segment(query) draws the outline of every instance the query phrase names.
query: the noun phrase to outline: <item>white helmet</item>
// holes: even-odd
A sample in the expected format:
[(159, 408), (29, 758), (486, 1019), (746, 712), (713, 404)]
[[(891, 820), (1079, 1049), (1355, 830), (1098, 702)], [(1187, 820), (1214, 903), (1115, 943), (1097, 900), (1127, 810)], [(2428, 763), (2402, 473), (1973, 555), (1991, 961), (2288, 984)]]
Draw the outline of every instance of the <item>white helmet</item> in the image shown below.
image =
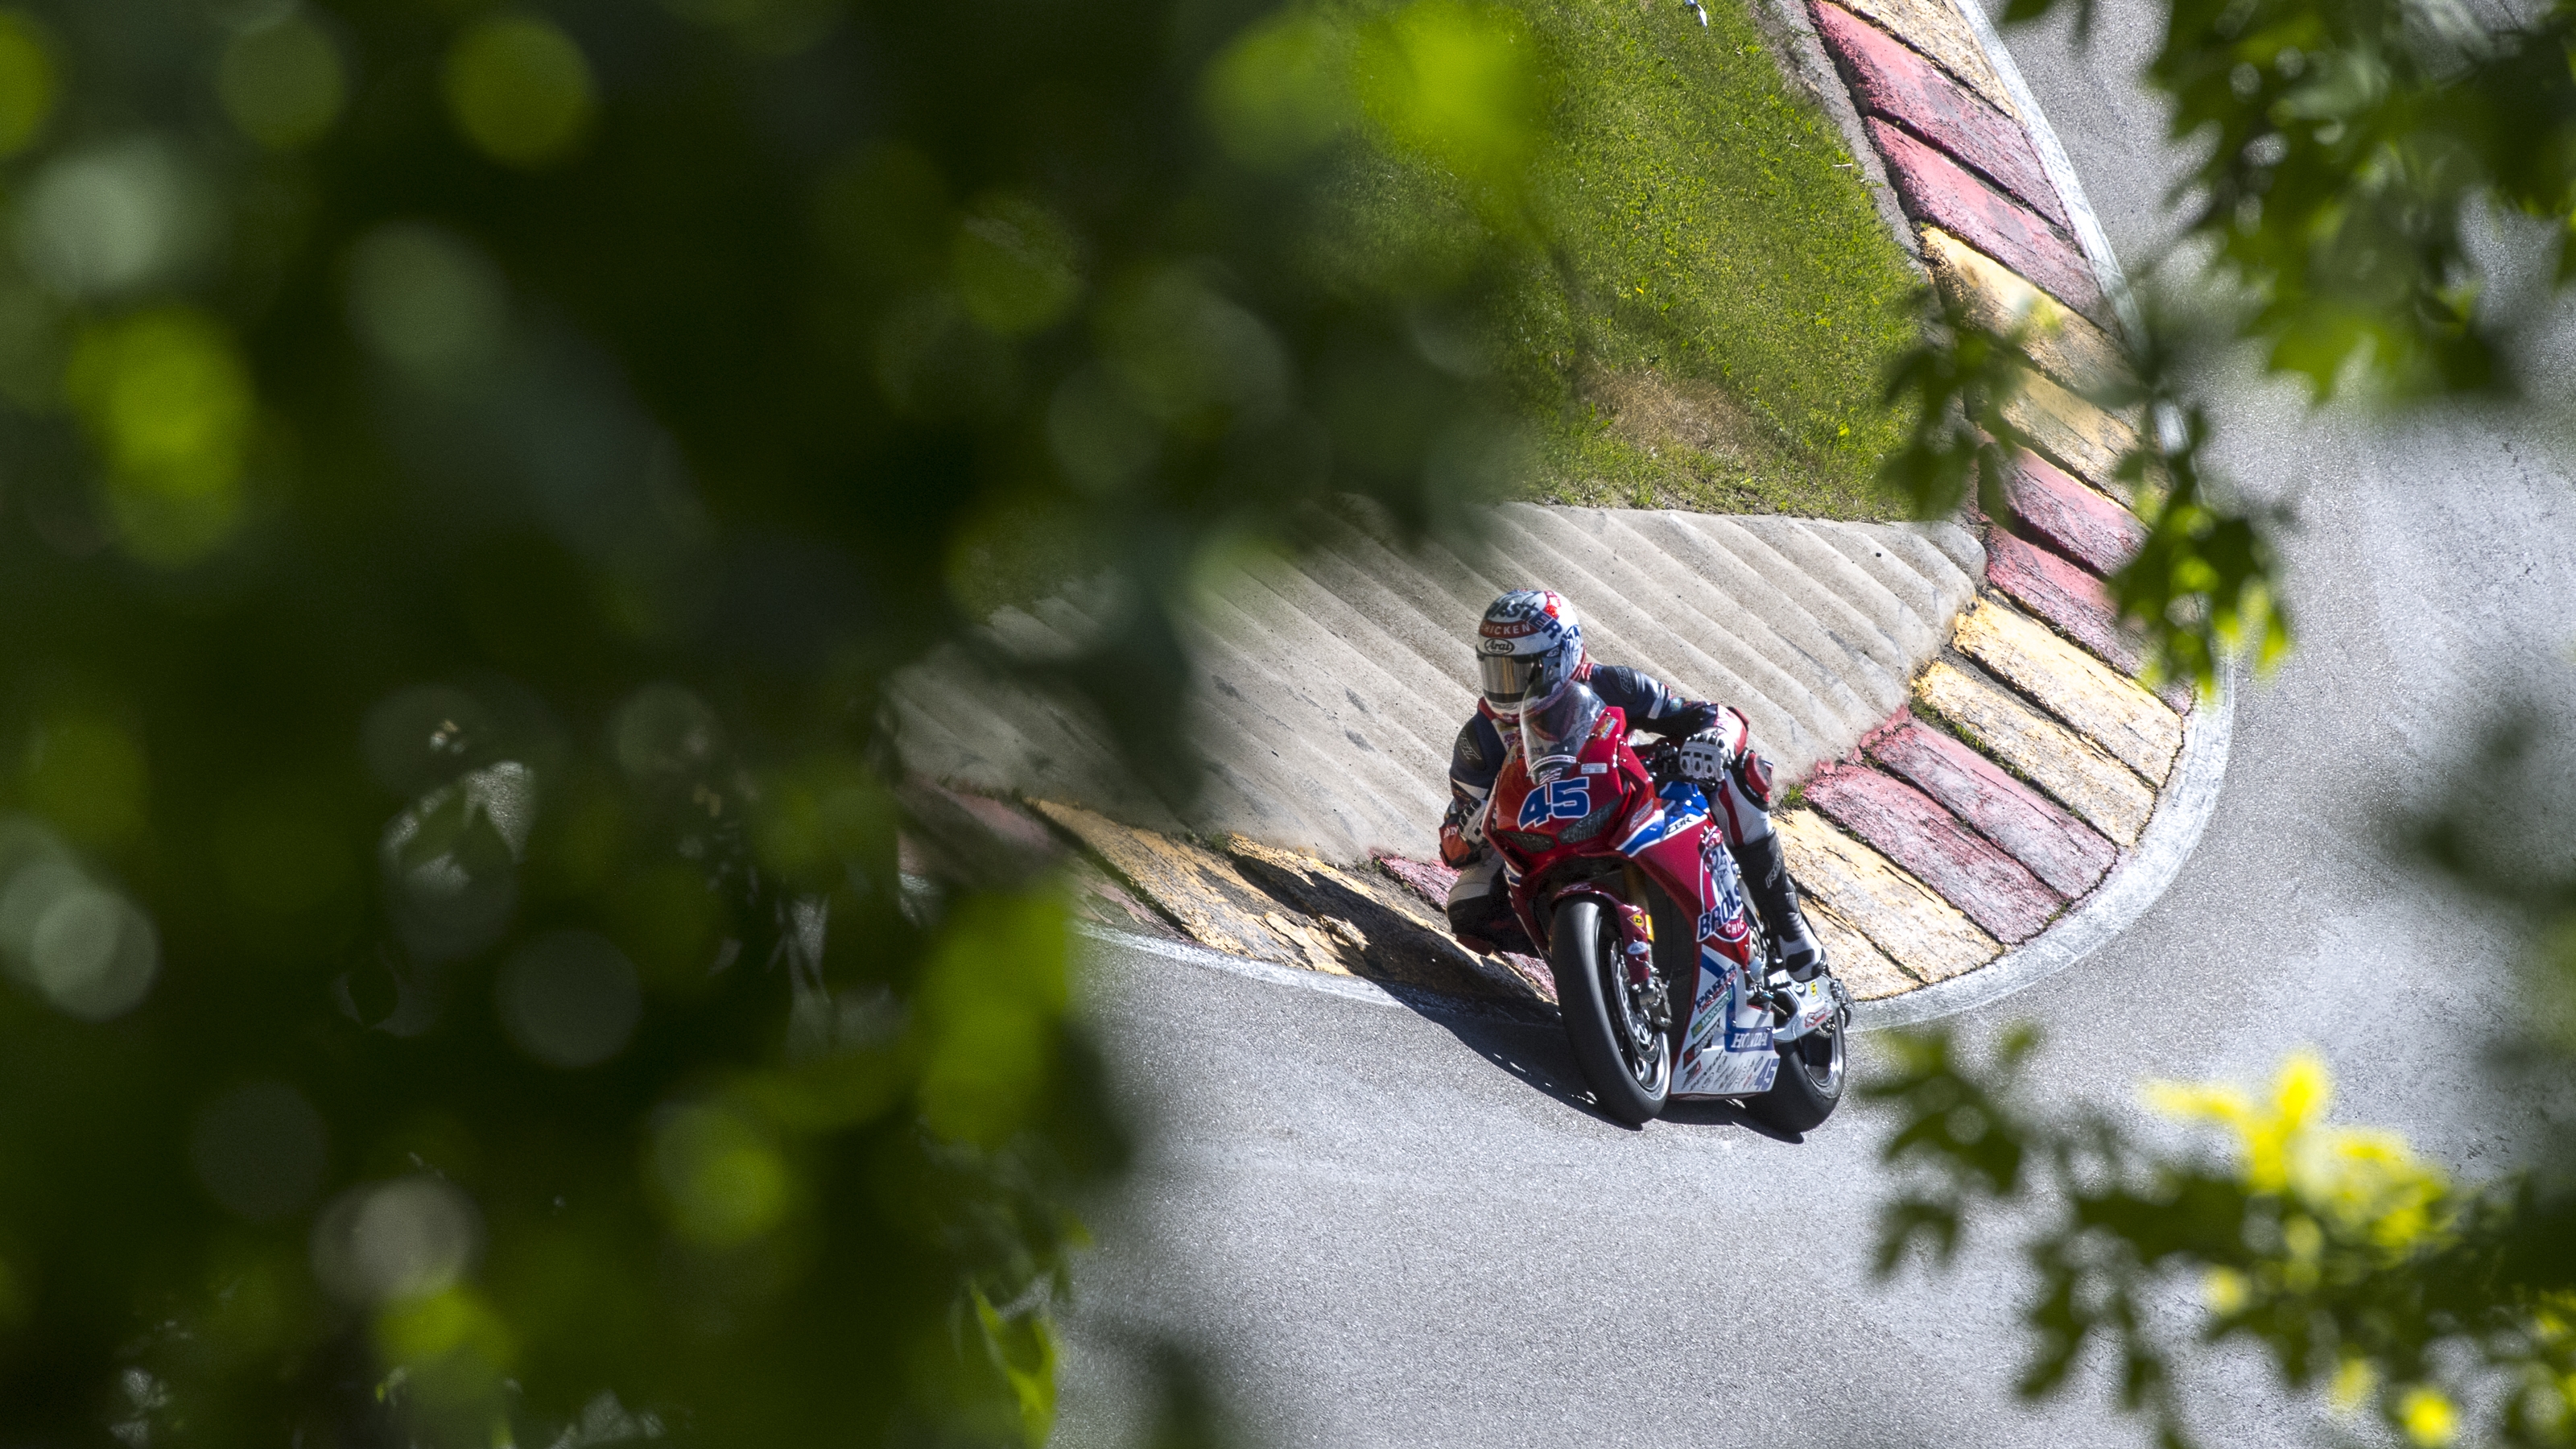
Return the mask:
[(1581, 630), (1570, 602), (1552, 590), (1521, 589), (1502, 594), (1485, 611), (1479, 632), (1478, 655), (1482, 696), (1498, 711), (1515, 713), (1527, 699), (1548, 697), (1579, 670), (1585, 656)]

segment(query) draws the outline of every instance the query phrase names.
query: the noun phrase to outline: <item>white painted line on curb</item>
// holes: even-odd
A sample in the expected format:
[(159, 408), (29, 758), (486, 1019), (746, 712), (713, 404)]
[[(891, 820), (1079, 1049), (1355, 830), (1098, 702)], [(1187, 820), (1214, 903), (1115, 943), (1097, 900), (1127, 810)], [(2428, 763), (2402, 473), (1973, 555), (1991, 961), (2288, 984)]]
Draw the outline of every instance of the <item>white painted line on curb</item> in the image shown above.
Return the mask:
[(2059, 196), (2104, 295), (2111, 302), (2132, 347), (2144, 345), (2143, 321), (2120, 264), (2053, 129), (2010, 54), (1978, 0), (1953, 0), (1953, 4), (2020, 113), (2023, 127)]
[[(2049, 121), (1978, 0), (1952, 0), (2021, 115), (2024, 130), (2059, 196), (2100, 288), (2112, 306), (2131, 347), (2142, 350), (2148, 341), (2142, 311), (2125, 278), (2125, 273)], [(2183, 420), (2170, 403), (2159, 403), (2154, 410), (2159, 440), (2169, 452), (2181, 450), (2188, 439)]]

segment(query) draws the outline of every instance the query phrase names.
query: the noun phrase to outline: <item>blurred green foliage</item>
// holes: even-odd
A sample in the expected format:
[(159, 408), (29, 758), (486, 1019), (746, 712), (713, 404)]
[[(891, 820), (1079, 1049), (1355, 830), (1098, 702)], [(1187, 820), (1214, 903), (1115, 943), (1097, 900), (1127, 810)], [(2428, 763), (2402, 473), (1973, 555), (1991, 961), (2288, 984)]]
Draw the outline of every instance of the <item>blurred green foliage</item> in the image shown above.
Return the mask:
[[(2265, 1098), (2227, 1087), (2150, 1087), (2149, 1102), (2181, 1121), (2226, 1129), (2224, 1152), (2133, 1127), (2093, 1109), (2037, 1110), (2021, 1077), (2034, 1039), (2017, 1031), (1980, 1056), (1938, 1033), (1899, 1041), (1895, 1069), (1866, 1090), (1902, 1114), (1887, 1154), (1900, 1180), (1881, 1235), (1881, 1267), (1949, 1261), (1974, 1218), (2016, 1214), (2042, 1290), (2024, 1315), (2033, 1343), (2024, 1392), (2051, 1393), (2089, 1351), (2115, 1364), (2121, 1404), (2148, 1417), (2163, 1443), (2183, 1444), (2194, 1401), (2180, 1367), (2186, 1337), (2257, 1348), (2293, 1388), (2314, 1390), (2397, 1443), (2565, 1444), (2576, 1439), (2576, 1184), (2563, 1133), (2521, 1144), (2521, 1168), (2486, 1184), (2453, 1184), (2388, 1134), (2324, 1126), (2327, 1084), (2317, 1061), (2294, 1057)], [(2174, 0), (2147, 80), (2175, 101), (2173, 136), (2201, 158), (2182, 190), (2191, 218), (2161, 276), (2324, 400), (2346, 395), (2380, 407), (2458, 398), (2521, 400), (2533, 422), (2566, 405), (2562, 378), (2524, 370), (2576, 265), (2576, 9), (2548, 4), (2506, 16), (2396, 0)], [(2248, 509), (2201, 469), (2210, 431), (2181, 352), (2191, 330), (2150, 312), (2134, 349), (2137, 378), (2096, 396), (2148, 420), (2119, 477), (2151, 528), (2144, 551), (2111, 582), (2123, 611), (2147, 626), (2164, 670), (2211, 687), (2231, 651), (2269, 661), (2288, 643), (2268, 540), (2283, 520)], [(2576, 991), (2576, 860), (2566, 848), (2570, 737), (2529, 706), (2445, 782), (2440, 811), (2392, 832), (2415, 861), (2496, 912), (2536, 944), (2501, 1070), (2508, 1091), (2563, 1088), (2575, 1045), (2565, 1027)], [(2021, 444), (1999, 411), (2026, 374), (2019, 339), (1936, 313), (1926, 343), (1890, 386), (1918, 406), (1916, 429), (1887, 476), (1927, 509), (1994, 487), (1997, 450)], [(2171, 1312), (2171, 1290), (2198, 1280), (2199, 1314)], [(2045, 15), (2056, 0), (2014, 0), (2008, 19)]]
[[(2267, 345), (2269, 366), (2305, 375), (2320, 399), (2352, 381), (2400, 399), (2512, 386), (2502, 340), (2539, 320), (2527, 312), (2478, 308), (2486, 276), (2554, 258), (2558, 284), (2576, 277), (2576, 256), (2564, 244), (2576, 203), (2576, 10), (2558, 3), (2479, 15), (2464, 7), (2393, 0), (2175, 0), (2146, 79), (2173, 100), (2172, 137), (2206, 149), (2179, 193), (2192, 204), (2184, 238), (2252, 303), (2242, 330)], [(2006, 21), (2033, 19), (2069, 2), (2089, 27), (2093, 0), (2011, 0)], [(2473, 248), (2468, 237), (2480, 221), (2526, 216), (2540, 225), (2504, 228), (2494, 251)]]
[[(1084, 659), (984, 662), (1092, 701), (1148, 776), (1183, 785), (1175, 599), (1202, 553), (1275, 533), (1308, 500), (1359, 492), (1417, 525), (1512, 486), (1508, 389), (1444, 337), (1478, 330), (1534, 250), (1524, 175), (1559, 71), (1538, 28), (1447, 0), (1328, 15), (1219, 0), (962, 8), (813, 0), (64, 0), (0, 8), (0, 585), (12, 639), (0, 675), (0, 1443), (150, 1444), (1037, 1443), (1053, 1418), (1053, 1329), (1080, 1208), (1127, 1152), (1069, 1000), (1067, 923), (1049, 881), (1003, 871), (907, 909), (895, 842), (906, 813), (879, 690), (891, 673), (964, 629), (994, 540), (1037, 520), (1135, 602)], [(1346, 247), (1339, 179), (1370, 164), (1432, 169), (1473, 206), (1429, 247)], [(1146, 1348), (1173, 1391), (1157, 1442), (1202, 1442), (1212, 1420), (1185, 1358)]]
[[(2576, 8), (2557, 3), (2492, 14), (2407, 0), (2169, 0), (2165, 29), (2144, 79), (2172, 101), (2171, 138), (2200, 160), (2175, 190), (2187, 220), (2158, 266), (2168, 281), (2202, 292), (2272, 369), (2305, 377), (2317, 401), (2348, 393), (2382, 404), (2541, 392), (2563, 407), (2558, 379), (2524, 373), (2531, 330), (2551, 320), (2526, 278), (2563, 292), (2576, 272)], [(2289, 639), (2273, 597), (2266, 523), (2200, 470), (2209, 431), (2173, 374), (2171, 329), (2149, 320), (2146, 336), (2129, 339), (2150, 361), (2143, 391), (2121, 388), (2100, 401), (2145, 408), (2153, 423), (2122, 470), (2153, 536), (2145, 552), (2112, 582), (2122, 611), (2146, 628), (2164, 672), (2214, 689), (2218, 659), (2233, 651), (2274, 659)], [(1961, 359), (1901, 373), (1898, 387), (1928, 417), (1956, 397), (1933, 383), (1934, 373), (1976, 371), (2003, 340), (1974, 328), (1935, 329), (1935, 346)], [(1972, 450), (1924, 451), (1918, 444), (1890, 477), (1921, 500), (1964, 495)], [(2004, 19), (2030, 21), (2071, 3), (2080, 33), (2092, 23), (2094, 0), (2010, 0)], [(2499, 305), (2489, 283), (2513, 279), (2517, 294)]]
[[(1950, 1262), (1974, 1207), (2027, 1196), (2048, 1208), (2023, 1248), (2039, 1282), (2025, 1317), (2035, 1343), (2019, 1385), (2030, 1398), (2057, 1392), (2088, 1353), (2115, 1363), (2119, 1403), (2148, 1417), (2162, 1445), (2189, 1444), (2187, 1389), (2177, 1365), (2183, 1341), (2244, 1344), (2264, 1354), (2291, 1388), (2321, 1393), (2339, 1416), (2370, 1410), (2393, 1440), (2428, 1446), (2468, 1442), (2547, 1446), (2576, 1440), (2576, 1292), (2570, 1289), (2566, 1204), (2520, 1181), (2485, 1187), (2456, 1185), (2390, 1133), (2325, 1124), (2331, 1084), (2318, 1058), (2293, 1056), (2264, 1095), (2229, 1086), (2148, 1084), (2147, 1103), (2174, 1121), (2222, 1129), (2219, 1151), (2135, 1131), (2096, 1110), (2055, 1117), (2033, 1111), (2020, 1078), (2035, 1038), (2025, 1029), (2002, 1038), (1990, 1062), (1963, 1064), (1946, 1035), (1899, 1037), (1894, 1068), (1866, 1089), (1905, 1116), (1885, 1152), (1901, 1186), (1886, 1210), (1878, 1257), (1882, 1275), (1914, 1261)], [(2175, 1333), (2167, 1303), (2177, 1283), (2198, 1288), (2197, 1333)]]

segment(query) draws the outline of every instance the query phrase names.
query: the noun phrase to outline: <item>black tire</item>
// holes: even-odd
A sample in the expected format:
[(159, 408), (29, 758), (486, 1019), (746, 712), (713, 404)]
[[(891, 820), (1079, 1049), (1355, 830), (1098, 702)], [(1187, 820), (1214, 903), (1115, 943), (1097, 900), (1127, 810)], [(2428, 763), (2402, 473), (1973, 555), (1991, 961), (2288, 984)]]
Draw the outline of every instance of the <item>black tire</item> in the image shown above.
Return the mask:
[(1641, 1005), (1631, 1002), (1617, 927), (1597, 900), (1578, 897), (1557, 907), (1550, 930), (1549, 963), (1558, 986), (1559, 1006), (1573, 1053), (1604, 1113), (1635, 1127), (1659, 1116), (1667, 1103), (1672, 1077), (1672, 1053), (1668, 1030), (1644, 1026)]
[(1850, 1010), (1841, 1008), (1826, 1027), (1778, 1048), (1780, 1063), (1773, 1089), (1747, 1102), (1748, 1112), (1780, 1131), (1802, 1134), (1819, 1127), (1836, 1109), (1847, 1085), (1846, 1048)]

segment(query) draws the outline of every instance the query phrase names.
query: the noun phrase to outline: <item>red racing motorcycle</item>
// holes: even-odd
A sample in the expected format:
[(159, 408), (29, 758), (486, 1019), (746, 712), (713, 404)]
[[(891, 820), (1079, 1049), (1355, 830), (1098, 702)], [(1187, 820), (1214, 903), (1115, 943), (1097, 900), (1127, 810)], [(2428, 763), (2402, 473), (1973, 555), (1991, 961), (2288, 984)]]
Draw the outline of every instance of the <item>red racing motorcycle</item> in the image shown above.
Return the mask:
[(1681, 774), (1677, 747), (1661, 742), (1641, 757), (1629, 742), (1625, 714), (1576, 681), (1523, 709), (1518, 740), (1486, 802), (1483, 835), (1500, 855), (1512, 905), (1550, 964), (1573, 1053), (1605, 1112), (1635, 1126), (1653, 1118), (1673, 1099), (1733, 1099), (1776, 1128), (1801, 1133), (1822, 1124), (1843, 1096), (1850, 999), (1828, 970), (1799, 981), (1782, 968), (1742, 890), (1740, 874), (1699, 785)]

